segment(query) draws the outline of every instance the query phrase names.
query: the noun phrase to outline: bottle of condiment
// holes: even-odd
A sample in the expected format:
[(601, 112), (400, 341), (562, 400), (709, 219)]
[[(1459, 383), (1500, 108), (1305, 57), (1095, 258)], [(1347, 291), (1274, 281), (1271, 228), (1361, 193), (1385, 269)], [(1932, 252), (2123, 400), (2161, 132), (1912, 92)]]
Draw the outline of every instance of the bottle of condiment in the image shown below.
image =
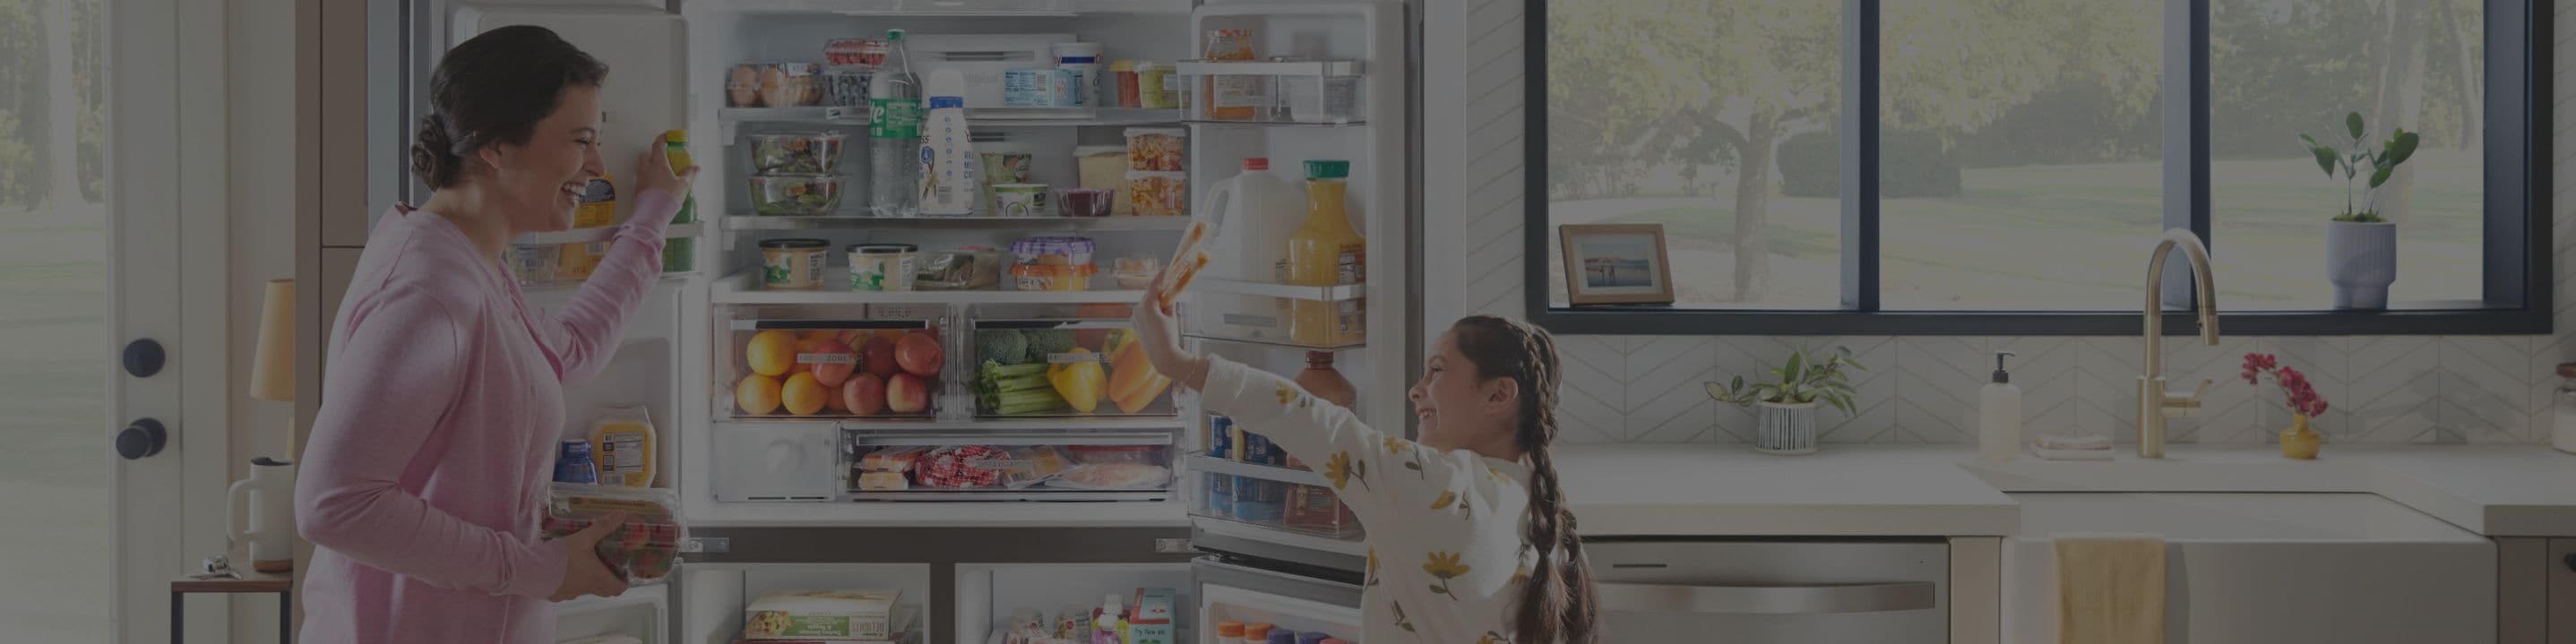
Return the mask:
[[(666, 238), (663, 256), (663, 272), (668, 273), (694, 272), (694, 237)], [(672, 129), (664, 132), (666, 159), (673, 173), (685, 172), (693, 163), (687, 149), (687, 139), (685, 130)], [(685, 198), (681, 207), (669, 223), (684, 224), (697, 221), (694, 206), (694, 193)]]
[(1119, 623), (1124, 614), (1123, 597), (1118, 593), (1106, 593), (1101, 609), (1094, 616), (1090, 640), (1092, 644), (1122, 644), (1120, 634), (1124, 632)]
[[(1337, 160), (1306, 161), (1308, 216), (1304, 224), (1288, 241), (1286, 283), (1302, 286), (1337, 286), (1363, 283), (1366, 272), (1365, 240), (1351, 225), (1344, 206), (1350, 162)], [(1317, 346), (1337, 346), (1360, 342), (1364, 337), (1364, 314), (1361, 300), (1334, 302), (1303, 300), (1294, 302), (1291, 335), (1296, 343)]]
[(1244, 624), (1233, 621), (1221, 621), (1217, 627), (1217, 644), (1245, 644), (1244, 635)]
[(1355, 406), (1356, 390), (1353, 384), (1334, 368), (1336, 353), (1327, 351), (1308, 351), (1307, 356), (1308, 368), (1294, 377), (1294, 382), (1312, 395), (1341, 407), (1350, 408)]
[(1248, 644), (1258, 642), (1266, 644), (1269, 632), (1275, 628), (1273, 624), (1258, 622), (1244, 624), (1244, 641)]

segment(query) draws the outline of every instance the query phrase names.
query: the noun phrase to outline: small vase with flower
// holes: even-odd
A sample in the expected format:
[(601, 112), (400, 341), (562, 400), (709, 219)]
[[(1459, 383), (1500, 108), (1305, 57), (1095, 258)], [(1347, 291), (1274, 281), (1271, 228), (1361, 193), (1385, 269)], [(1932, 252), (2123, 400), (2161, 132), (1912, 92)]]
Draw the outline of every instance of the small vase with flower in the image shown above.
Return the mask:
[(2249, 384), (2259, 384), (2261, 376), (2269, 375), (2282, 392), (2286, 406), (2292, 414), (2292, 428), (2280, 433), (2280, 447), (2284, 457), (2295, 459), (2315, 459), (2320, 449), (2322, 436), (2310, 428), (2310, 420), (2325, 413), (2330, 408), (2301, 372), (2292, 367), (2281, 366), (2273, 354), (2248, 353), (2240, 377)]

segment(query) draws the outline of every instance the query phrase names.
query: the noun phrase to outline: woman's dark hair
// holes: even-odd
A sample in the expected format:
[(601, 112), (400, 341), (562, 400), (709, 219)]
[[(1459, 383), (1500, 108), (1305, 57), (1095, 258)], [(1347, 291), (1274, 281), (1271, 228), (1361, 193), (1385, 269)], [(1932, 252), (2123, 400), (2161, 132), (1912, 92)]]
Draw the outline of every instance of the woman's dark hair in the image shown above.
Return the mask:
[(1597, 593), (1575, 525), (1551, 461), (1549, 447), (1558, 433), (1554, 413), (1560, 379), (1558, 356), (1552, 336), (1544, 330), (1508, 318), (1480, 315), (1461, 319), (1453, 326), (1456, 348), (1475, 368), (1480, 378), (1511, 378), (1518, 384), (1519, 421), (1516, 438), (1534, 470), (1528, 485), (1529, 507), (1524, 523), (1524, 538), (1537, 552), (1537, 561), (1517, 603), (1516, 631), (1519, 641), (1528, 644), (1592, 644), (1599, 641)]
[(480, 34), (446, 52), (433, 75), (430, 88), (432, 113), (422, 118), (410, 154), (411, 173), (434, 190), (457, 185), (466, 162), (480, 147), (496, 142), (525, 143), (533, 133), (534, 125), (553, 113), (565, 87), (597, 87), (606, 79), (607, 67), (545, 28), (532, 26), (508, 26)]

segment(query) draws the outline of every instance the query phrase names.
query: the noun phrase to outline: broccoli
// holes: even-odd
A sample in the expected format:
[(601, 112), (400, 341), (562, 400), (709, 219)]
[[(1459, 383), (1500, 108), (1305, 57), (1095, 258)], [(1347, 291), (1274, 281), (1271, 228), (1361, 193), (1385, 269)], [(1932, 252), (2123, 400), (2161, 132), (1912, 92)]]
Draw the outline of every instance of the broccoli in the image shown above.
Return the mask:
[(1028, 340), (1025, 334), (1016, 330), (1002, 329), (1000, 330), (978, 330), (977, 335), (977, 354), (980, 359), (1006, 365), (1014, 365), (1028, 362)]
[(1027, 331), (1028, 345), (1028, 362), (1046, 362), (1051, 354), (1068, 353), (1078, 346), (1076, 335), (1070, 330)]

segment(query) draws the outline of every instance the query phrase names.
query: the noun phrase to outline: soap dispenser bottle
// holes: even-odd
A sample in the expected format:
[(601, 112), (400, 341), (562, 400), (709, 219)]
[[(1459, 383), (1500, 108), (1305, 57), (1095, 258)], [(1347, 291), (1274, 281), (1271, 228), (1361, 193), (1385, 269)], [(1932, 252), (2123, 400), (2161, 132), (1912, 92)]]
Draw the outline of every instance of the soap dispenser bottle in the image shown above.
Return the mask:
[(1990, 383), (1982, 388), (1980, 394), (1980, 411), (1979, 440), (1981, 455), (1988, 461), (2010, 461), (2016, 458), (2020, 449), (2022, 425), (2022, 390), (2011, 382), (2010, 374), (2005, 365), (2005, 359), (2015, 354), (2008, 352), (1997, 352), (1997, 368), (1992, 374)]

